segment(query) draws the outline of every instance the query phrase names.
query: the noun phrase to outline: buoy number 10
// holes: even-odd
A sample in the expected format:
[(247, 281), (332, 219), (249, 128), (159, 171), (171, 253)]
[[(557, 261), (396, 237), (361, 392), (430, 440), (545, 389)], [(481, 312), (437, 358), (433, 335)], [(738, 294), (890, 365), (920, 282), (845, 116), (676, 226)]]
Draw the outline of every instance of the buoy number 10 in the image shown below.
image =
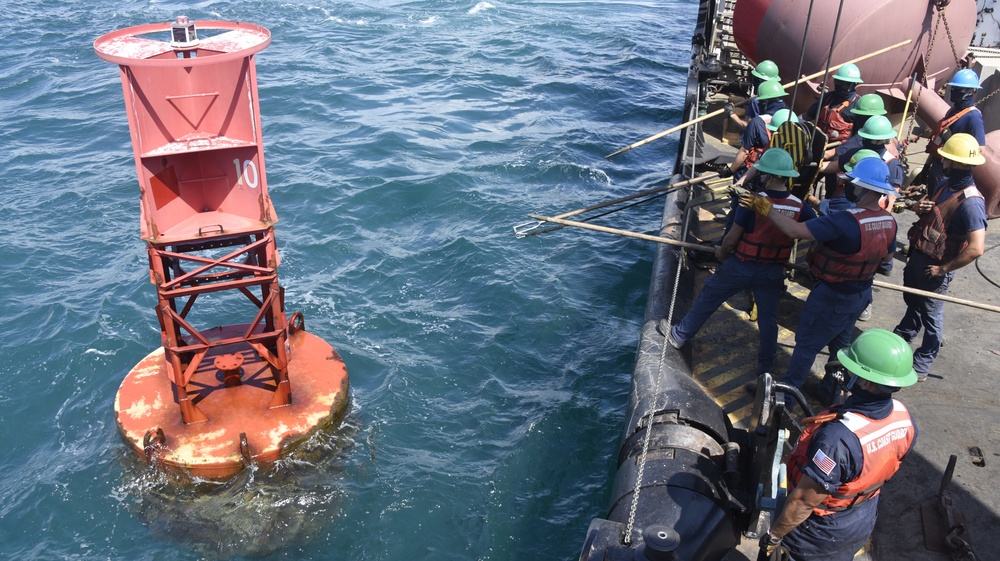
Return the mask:
[(258, 187), (259, 183), (259, 175), (253, 160), (247, 160), (241, 163), (239, 159), (234, 159), (233, 161), (236, 168), (237, 176), (237, 183), (242, 186), (245, 183), (249, 188), (254, 189)]

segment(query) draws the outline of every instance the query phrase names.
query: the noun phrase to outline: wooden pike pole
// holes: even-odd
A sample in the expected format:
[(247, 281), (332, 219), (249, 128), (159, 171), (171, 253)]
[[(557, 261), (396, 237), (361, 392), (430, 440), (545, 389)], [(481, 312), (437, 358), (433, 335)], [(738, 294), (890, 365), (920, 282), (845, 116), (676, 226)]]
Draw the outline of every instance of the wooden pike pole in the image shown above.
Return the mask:
[(591, 230), (613, 234), (680, 247), (693, 250), (714, 253), (715, 249), (714, 246), (685, 242), (659, 236), (655, 236), (621, 229), (613, 228), (576, 221), (562, 219), (555, 217), (548, 217), (537, 215), (528, 215), (532, 219)]
[(1000, 307), (936, 293), (874, 280), (873, 285), (878, 287), (935, 299), (994, 312), (1000, 313)]
[[(627, 237), (660, 243), (692, 250), (710, 253), (715, 253), (715, 247), (707, 245), (687, 242), (625, 230), (558, 218), (535, 215), (528, 215), (532, 219), (591, 230), (619, 235)], [(873, 286), (921, 296), (993, 312), (1000, 313), (1000, 307), (945, 295), (884, 282), (873, 279)], [(804, 271), (803, 266), (792, 264), (784, 264), (788, 268)]]
[[(662, 192), (681, 188), (690, 185), (699, 184), (718, 177), (718, 173), (712, 172), (698, 177), (643, 191), (587, 207), (571, 211), (555, 216), (556, 219), (562, 219), (638, 198), (656, 194)], [(566, 224), (540, 230), (534, 230), (541, 225), (543, 221), (537, 221), (533, 223), (527, 223), (514, 226), (515, 237), (522, 238), (555, 231), (566, 227)]]
[(718, 177), (718, 173), (712, 172), (695, 178), (681, 181), (656, 188), (643, 191), (637, 193), (595, 205), (560, 214), (555, 217), (561, 219), (606, 207), (612, 205), (664, 191), (701, 183)]
[(910, 105), (913, 89), (913, 84), (916, 83), (916, 72), (911, 81), (907, 94), (907, 97), (905, 102), (904, 109), (897, 136), (897, 143), (902, 143), (903, 139), (904, 127)]
[[(683, 129), (691, 125), (701, 122), (724, 112), (724, 109), (719, 109), (703, 116), (681, 124), (652, 136), (634, 143), (610, 154), (604, 157), (609, 159), (617, 155), (648, 143)], [(906, 45), (912, 42), (912, 40), (906, 40), (868, 54), (845, 62), (829, 68), (829, 71), (834, 71), (848, 64), (852, 64), (865, 60)], [(784, 90), (823, 75), (828, 70), (824, 70), (782, 85)]]

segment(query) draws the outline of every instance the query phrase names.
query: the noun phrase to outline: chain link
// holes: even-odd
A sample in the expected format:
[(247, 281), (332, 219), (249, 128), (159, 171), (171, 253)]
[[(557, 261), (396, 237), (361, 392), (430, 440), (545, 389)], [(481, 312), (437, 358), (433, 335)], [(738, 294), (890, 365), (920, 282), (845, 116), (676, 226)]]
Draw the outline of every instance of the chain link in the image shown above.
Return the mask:
[(959, 58), (957, 51), (955, 47), (953, 39), (948, 22), (947, 23), (946, 15), (943, 8), (939, 8), (938, 11), (941, 20), (943, 20), (946, 31), (947, 38), (948, 38), (952, 53), (956, 63), (956, 66), (961, 66), (963, 60)]
[[(631, 545), (635, 519), (649, 447), (651, 441), (653, 420), (657, 411), (663, 408), (653, 405), (646, 415), (646, 433), (644, 437), (643, 448), (639, 460), (639, 467), (628, 520), (622, 543), (627, 546)], [(678, 248), (678, 254), (677, 266), (670, 303), (666, 318), (660, 320), (660, 324), (663, 335), (660, 358), (658, 366), (654, 395), (659, 395), (666, 359), (667, 350), (670, 346), (667, 339), (670, 332), (672, 319), (678, 292), (681, 273), (685, 267), (687, 251)], [(689, 209), (685, 214), (682, 230), (682, 239), (687, 239), (691, 210)], [(693, 193), (693, 186), (688, 185), (685, 189), (689, 198)]]
[[(924, 75), (920, 79), (922, 86), (927, 87), (926, 73), (927, 67), (930, 63), (937, 33), (941, 20), (941, 7), (935, 7), (936, 13), (939, 17), (935, 18), (935, 24), (929, 40), (926, 58)], [(905, 158), (906, 145), (911, 137), (919, 107), (921, 93), (923, 89), (922, 87), (917, 93), (909, 122), (909, 124), (901, 151)]]
[(986, 96), (982, 98), (975, 102), (975, 105), (978, 106), (984, 102), (998, 93), (1000, 93), (1000, 88), (998, 88)]

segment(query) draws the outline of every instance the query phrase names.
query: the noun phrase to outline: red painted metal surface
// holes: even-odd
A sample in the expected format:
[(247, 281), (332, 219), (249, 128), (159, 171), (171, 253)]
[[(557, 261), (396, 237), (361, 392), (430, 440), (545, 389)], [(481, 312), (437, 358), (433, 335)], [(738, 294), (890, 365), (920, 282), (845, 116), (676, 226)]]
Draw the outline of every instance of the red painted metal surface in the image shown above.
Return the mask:
[[(948, 24), (947, 30), (943, 21), (939, 24), (933, 0), (845, 0), (830, 59), (834, 65), (856, 58), (908, 39), (914, 40), (908, 45), (858, 63), (865, 83), (857, 88), (862, 94), (876, 91), (904, 100), (906, 94), (898, 85), (917, 70), (925, 71), (930, 84), (951, 78), (957, 68), (955, 58), (963, 58), (975, 31), (977, 12), (975, 0), (952, 0), (943, 12)], [(811, 2), (807, 0), (739, 0), (735, 6), (733, 27), (737, 46), (752, 62), (771, 59), (779, 66), (783, 83), (794, 80), (801, 56), (803, 56), (802, 76), (824, 71), (827, 65), (840, 2)], [(796, 111), (805, 111), (815, 98), (811, 90), (818, 85), (813, 83), (812, 88), (803, 85), (796, 96)], [(927, 59), (932, 31), (937, 23), (938, 29), (933, 49)], [(948, 29), (952, 37), (951, 43), (947, 37)]]
[[(116, 410), (124, 439), (151, 459), (153, 450), (163, 450), (161, 464), (206, 477), (227, 477), (249, 460), (273, 460), (315, 428), (341, 416), (346, 406), (347, 372), (335, 351), (319, 339), (306, 333), (300, 313), (287, 319), (277, 269), (280, 263), (274, 232), (277, 219), (267, 189), (254, 56), (271, 42), (266, 28), (246, 23), (206, 21), (190, 22), (180, 17), (176, 22), (131, 27), (104, 35), (93, 43), (98, 57), (119, 65), (140, 190), (140, 231), (147, 244), (151, 282), (156, 286), (162, 348), (150, 354), (132, 371), (120, 389)], [(294, 401), (290, 372), (298, 379)], [(174, 419), (163, 416), (172, 408)]]
[[(185, 424), (178, 414), (162, 348), (155, 350), (137, 364), (121, 384), (115, 401), (116, 420), (124, 439), (137, 454), (170, 471), (210, 479), (228, 478), (237, 473), (249, 462), (272, 462), (290, 451), (312, 433), (339, 421), (347, 409), (348, 379), (345, 365), (335, 350), (322, 339), (300, 330), (289, 337), (290, 356), (289, 375), (295, 382), (295, 399), (286, 407), (268, 408), (275, 386), (268, 364), (245, 344), (233, 344), (216, 349), (216, 358), (237, 355), (244, 360), (239, 368), (240, 384), (227, 387), (224, 372), (207, 360), (194, 375), (192, 397), (209, 418), (205, 423)], [(210, 331), (212, 338), (229, 339), (237, 336), (247, 326), (228, 326)], [(146, 436), (151, 430), (154, 435), (162, 430), (162, 440)], [(241, 452), (241, 435), (245, 435), (246, 449)]]

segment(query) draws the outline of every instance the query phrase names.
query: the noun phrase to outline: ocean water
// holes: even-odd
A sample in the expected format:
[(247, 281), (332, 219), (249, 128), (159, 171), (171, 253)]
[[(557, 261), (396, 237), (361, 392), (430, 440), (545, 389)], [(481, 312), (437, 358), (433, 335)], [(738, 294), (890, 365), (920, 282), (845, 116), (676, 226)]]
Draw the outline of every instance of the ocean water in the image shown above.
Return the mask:
[[(257, 559), (446, 560), (575, 559), (591, 519), (604, 515), (654, 250), (647, 242), (571, 229), (516, 240), (511, 229), (530, 213), (554, 215), (665, 183), (670, 175), (677, 140), (667, 138), (606, 162), (603, 155), (678, 123), (696, 1), (626, 2), (566, 1), (165, 1), (4, 2), (4, 47), (0, 54), (0, 290), (3, 364), (0, 391), (0, 558), (23, 560), (84, 559)], [(93, 55), (92, 40), (114, 29), (172, 19), (180, 13), (196, 19), (247, 20), (270, 28), (273, 44), (257, 56), (269, 189), (280, 220), (276, 229), (287, 310), (304, 312), (307, 328), (339, 349), (351, 373), (351, 411), (343, 426), (315, 438), (303, 458), (245, 471), (226, 484), (178, 488), (133, 462), (119, 439), (112, 410), (117, 387), (128, 371), (159, 343), (154, 293), (138, 228), (138, 191), (118, 71)], [(646, 232), (659, 225), (659, 200), (605, 217), (601, 223)]]

